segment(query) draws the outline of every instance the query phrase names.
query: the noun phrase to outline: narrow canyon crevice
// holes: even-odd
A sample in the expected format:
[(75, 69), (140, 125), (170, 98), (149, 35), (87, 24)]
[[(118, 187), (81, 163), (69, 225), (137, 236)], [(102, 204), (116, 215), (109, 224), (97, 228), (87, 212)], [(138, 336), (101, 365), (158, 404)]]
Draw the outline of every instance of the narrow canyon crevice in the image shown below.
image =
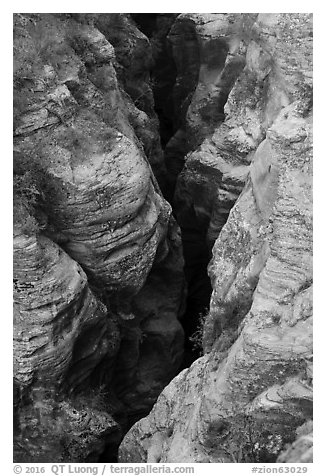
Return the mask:
[[(185, 289), (182, 250), (179, 230), (159, 187), (164, 188), (164, 164), (150, 79), (151, 47), (147, 38), (135, 26), (128, 15), (37, 14), (15, 16), (14, 190), (15, 248), (14, 376), (15, 380), (15, 460), (47, 461), (51, 459), (73, 461), (115, 460), (118, 446), (122, 436), (134, 422), (149, 412), (161, 391), (179, 370), (182, 363), (184, 334), (179, 319), (183, 311)], [(57, 441), (52, 443), (47, 436), (50, 428)]]
[[(178, 176), (182, 169), (188, 147), (178, 151), (177, 157), (174, 150), (171, 165), (171, 145), (181, 129), (185, 129), (187, 109), (198, 81), (200, 67), (199, 44), (192, 26), (182, 29), (177, 38), (170, 34), (178, 14), (136, 14), (132, 15), (141, 31), (148, 36), (154, 51), (153, 56), (153, 65), (151, 69), (151, 76), (155, 110), (159, 120), (161, 142), (169, 177), (172, 177), (173, 186), (169, 180), (167, 189), (163, 190), (164, 196), (171, 204), (173, 212), (181, 231), (183, 255), (185, 260), (184, 269), (187, 286), (187, 295), (184, 313), (181, 320), (185, 335), (185, 350), (182, 368), (187, 367), (197, 358), (201, 355), (201, 321), (208, 312), (210, 298), (212, 290), (207, 270), (211, 254), (206, 237), (209, 223), (198, 222), (194, 210), (190, 209), (182, 224), (178, 220), (178, 216), (174, 204), (174, 198), (175, 186)], [(226, 55), (222, 48), (221, 57), (218, 47), (215, 52), (222, 70)], [(186, 53), (180, 57), (180, 49), (185, 47), (187, 43)], [(177, 83), (177, 77), (187, 78), (187, 84), (182, 81)], [(223, 104), (219, 105), (223, 113)]]
[(188, 13), (78, 14), (15, 14), (14, 19), (14, 457), (17, 462), (237, 462), (311, 461), (312, 455), (312, 268), (311, 225), (312, 27), (310, 14), (220, 14)]
[[(302, 142), (304, 136), (310, 142), (312, 109), (311, 94), (311, 16), (296, 14), (211, 14), (180, 14), (168, 35), (172, 39), (176, 64), (186, 65), (198, 74), (194, 88), (187, 89), (187, 80), (177, 68), (176, 93), (185, 92), (180, 126), (165, 148), (169, 195), (178, 223), (182, 230), (186, 267), (191, 274), (191, 261), (204, 242), (210, 253), (209, 271), (212, 287), (209, 311), (203, 322), (204, 355), (182, 371), (163, 391), (149, 416), (135, 424), (125, 437), (119, 449), (119, 462), (267, 462), (284, 461), (293, 457), (297, 461), (312, 461), (312, 318), (311, 295), (312, 290), (311, 231), (311, 146), (307, 149)], [(196, 45), (188, 56), (186, 39)], [(305, 217), (299, 225), (296, 218), (298, 208)], [(292, 347), (294, 335), (305, 344)], [(298, 257), (298, 249), (304, 258), (304, 265)], [(290, 26), (299, 23), (301, 32)], [(305, 188), (305, 199), (299, 199)], [(288, 219), (295, 228), (290, 231)]]
[(174, 102), (173, 97), (173, 89), (175, 85), (177, 72), (175, 63), (170, 46), (167, 40), (167, 36), (178, 14), (131, 14), (138, 27), (149, 39), (151, 46), (153, 58), (153, 64), (150, 70), (150, 77), (154, 100), (154, 108), (159, 120), (159, 128), (161, 144), (164, 151), (166, 145), (174, 134), (177, 128)]

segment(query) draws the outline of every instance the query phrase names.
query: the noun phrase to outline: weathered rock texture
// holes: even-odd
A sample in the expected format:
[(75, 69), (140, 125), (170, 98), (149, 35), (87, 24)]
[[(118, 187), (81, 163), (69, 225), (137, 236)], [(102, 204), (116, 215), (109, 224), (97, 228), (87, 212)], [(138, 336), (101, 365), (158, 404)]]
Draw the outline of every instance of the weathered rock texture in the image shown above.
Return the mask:
[[(115, 341), (107, 338), (109, 321), (106, 317), (107, 311), (105, 307), (89, 289), (86, 276), (82, 268), (65, 253), (61, 248), (46, 237), (21, 235), (15, 236), (14, 242), (14, 325), (14, 376), (24, 387), (32, 384), (59, 385), (68, 380), (71, 388), (82, 384), (89, 376), (90, 371), (108, 354), (108, 341), (114, 349)], [(74, 353), (74, 346), (77, 340), (84, 343), (78, 347), (79, 354)], [(73, 367), (73, 372), (68, 371)]]
[[(209, 313), (205, 320), (203, 331), (204, 356), (180, 373), (163, 391), (149, 416), (136, 423), (125, 437), (120, 448), (120, 462), (222, 462), (275, 461), (284, 445), (296, 440), (296, 428), (312, 418), (312, 19), (310, 14), (259, 14), (251, 29), (245, 27), (247, 50), (245, 68), (235, 83), (224, 109), (227, 119), (188, 156), (176, 192), (183, 206), (181, 216), (185, 217), (192, 205), (192, 213), (206, 220), (210, 242), (215, 242), (209, 267), (213, 290)], [(311, 438), (306, 436), (296, 442), (278, 461), (311, 461)], [(201, 108), (195, 104), (189, 106), (190, 113)]]
[(291, 445), (280, 454), (276, 462), (285, 463), (313, 463), (313, 439), (312, 422), (310, 420), (296, 430), (297, 438), (292, 445)]
[[(245, 66), (245, 54), (247, 45), (242, 36), (243, 28), (250, 29), (256, 14), (181, 14), (177, 19), (168, 36), (178, 72), (174, 93), (175, 114), (179, 119), (176, 132), (167, 145), (165, 151), (165, 157), (168, 173), (169, 193), (177, 219), (182, 231), (185, 261), (185, 270), (188, 287), (188, 304), (186, 315), (185, 329), (191, 334), (195, 333), (199, 314), (205, 314), (209, 305), (211, 289), (207, 274), (207, 267), (211, 254), (212, 246), (244, 184), (247, 173), (246, 165), (235, 164), (235, 158), (227, 161), (225, 155), (243, 156), (232, 137), (222, 140), (231, 125), (233, 129), (239, 118), (239, 129), (246, 120), (243, 110), (238, 110), (238, 105), (234, 104), (229, 118), (225, 119), (224, 106), (233, 85)], [(217, 138), (220, 125), (224, 132)]]
[[(159, 13), (150, 15), (138, 14), (133, 14), (140, 27), (149, 38), (152, 48), (153, 54), (154, 66), (151, 71), (151, 80), (153, 91), (155, 106), (155, 110), (159, 116), (161, 144), (164, 148), (178, 127), (179, 118), (175, 113), (175, 103), (173, 95), (173, 91), (176, 81), (177, 72), (175, 63), (172, 52), (172, 47), (168, 39), (168, 34), (178, 15), (177, 13)], [(167, 189), (163, 191), (167, 194)]]
[[(164, 165), (148, 72), (151, 61), (149, 41), (135, 26), (128, 15), (50, 14), (19, 14), (15, 16), (14, 67), (15, 99), (14, 103), (15, 239), (15, 313), (14, 334), (15, 356), (14, 376), (17, 393), (16, 403), (16, 458), (43, 461), (56, 460), (67, 461), (96, 460), (111, 434), (117, 437), (118, 425), (110, 415), (124, 415), (124, 424), (130, 416), (148, 412), (162, 389), (176, 373), (182, 360), (183, 332), (179, 322), (184, 294), (183, 264), (180, 233), (171, 214), (171, 207), (163, 198), (156, 177), (162, 181)], [(66, 426), (68, 437), (54, 448), (50, 440), (54, 431), (60, 441)], [(85, 423), (74, 422), (73, 412), (81, 412)], [(95, 411), (90, 403), (101, 392)]]
[(118, 64), (116, 68), (118, 77), (124, 89), (132, 99), (134, 104), (133, 109), (129, 116), (129, 120), (142, 144), (147, 157), (161, 188), (165, 189), (166, 174), (166, 170), (158, 132), (159, 128), (158, 120), (154, 108), (153, 86), (150, 72), (154, 64), (152, 48), (148, 39), (134, 24), (126, 14), (103, 14), (96, 17), (96, 26), (106, 37), (113, 46)]
[(173, 194), (177, 176), (183, 167), (185, 154), (200, 145), (205, 137), (212, 135), (216, 128), (224, 119), (224, 105), (236, 79), (244, 67), (246, 46), (241, 37), (242, 26), (246, 21), (246, 27), (250, 28), (255, 16), (247, 14), (180, 14), (170, 31), (168, 38), (172, 45), (172, 52), (178, 73), (173, 93), (177, 132), (166, 147), (165, 156), (171, 188), (170, 193)]

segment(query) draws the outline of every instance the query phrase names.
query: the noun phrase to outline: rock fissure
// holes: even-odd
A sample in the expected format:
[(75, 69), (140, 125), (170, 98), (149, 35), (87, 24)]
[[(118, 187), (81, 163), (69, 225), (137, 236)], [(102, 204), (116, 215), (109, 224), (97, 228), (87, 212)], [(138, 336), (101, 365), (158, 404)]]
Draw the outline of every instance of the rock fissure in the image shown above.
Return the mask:
[(16, 462), (142, 462), (237, 462), (312, 461), (312, 251), (311, 228), (312, 27), (310, 14), (77, 14), (18, 14), (14, 16), (14, 450)]
[[(164, 390), (149, 416), (134, 426), (124, 439), (119, 451), (121, 461), (152, 461), (153, 454), (162, 462), (223, 462), (274, 461), (285, 443), (295, 438), (294, 429), (310, 418), (311, 381), (305, 359), (298, 361), (296, 355), (303, 356), (311, 343), (310, 324), (306, 323), (305, 345), (301, 346), (291, 340), (297, 332), (299, 342), (303, 338), (299, 325), (295, 330), (286, 316), (291, 315), (299, 297), (297, 282), (302, 288), (307, 267), (311, 269), (311, 229), (306, 220), (311, 212), (297, 197), (298, 208), (307, 210), (299, 224), (293, 204), (283, 200), (289, 195), (298, 197), (299, 180), (289, 193), (289, 171), (302, 167), (300, 156), (308, 153), (304, 143), (300, 141), (300, 152), (282, 138), (283, 134), (296, 135), (296, 118), (282, 112), (301, 108), (295, 100), (311, 73), (302, 73), (302, 64), (310, 64), (311, 54), (301, 50), (293, 61), (295, 68), (287, 71), (282, 55), (301, 41), (295, 34), (286, 46), (281, 45), (286, 22), (308, 25), (308, 16), (258, 15), (241, 16), (234, 26), (235, 17), (214, 15), (214, 20), (205, 21), (205, 14), (180, 14), (172, 28), (172, 32), (181, 32), (184, 23), (185, 38), (193, 40), (188, 31), (196, 32), (200, 54), (197, 65), (205, 58), (205, 40), (212, 55), (213, 68), (203, 65), (182, 117), (184, 123), (164, 148), (168, 175), (174, 167), (168, 196), (182, 232), (186, 269), (197, 254), (190, 247), (208, 250), (206, 259), (213, 288), (209, 312), (203, 323), (203, 339), (207, 360), (197, 359), (186, 373), (182, 373)], [(210, 92), (215, 78), (223, 78), (222, 67), (226, 77), (231, 78), (229, 66), (237, 55), (234, 48), (239, 48), (239, 60), (231, 88), (225, 96), (217, 96), (220, 106), (215, 105)], [(224, 417), (231, 429), (222, 442), (209, 435), (204, 423), (206, 419), (214, 426)], [(211, 26), (225, 26), (226, 20), (231, 23), (232, 38), (220, 41), (216, 36), (209, 47)], [(273, 412), (266, 401), (274, 398), (271, 391), (264, 397), (264, 389), (277, 383), (277, 411)], [(306, 240), (304, 247), (308, 261), (293, 258), (294, 249), (301, 250), (301, 242)], [(283, 116), (285, 118), (275, 145), (270, 135)], [(302, 402), (299, 380), (308, 391), (307, 406)], [(296, 227), (302, 227), (302, 240), (296, 245), (291, 238), (292, 233), (298, 238)], [(164, 424), (173, 427), (172, 439), (164, 438)], [(284, 82), (287, 75), (292, 77), (295, 92)], [(292, 232), (286, 227), (284, 219), (296, 222)], [(174, 60), (185, 65), (181, 54), (187, 54), (185, 47)], [(202, 389), (200, 409), (196, 406), (199, 385)], [(232, 53), (217, 54), (227, 43)], [(210, 364), (211, 371), (204, 378), (200, 371)], [(283, 452), (280, 461), (292, 456), (291, 449)], [(285, 301), (282, 280), (287, 290), (293, 290)], [(311, 458), (311, 444), (302, 458)], [(200, 274), (197, 268), (194, 274), (197, 287)], [(170, 401), (170, 410), (166, 416), (166, 400)], [(306, 168), (305, 180), (309, 182), (309, 172)], [(210, 104), (214, 104), (211, 113), (207, 114)], [(177, 85), (182, 84), (182, 78), (177, 78)], [(157, 431), (163, 439), (158, 442)], [(293, 168), (292, 155), (297, 165)], [(202, 258), (203, 273), (206, 267)], [(235, 401), (229, 408), (228, 401)], [(174, 37), (174, 49), (178, 48)], [(269, 28), (277, 29), (268, 33)]]

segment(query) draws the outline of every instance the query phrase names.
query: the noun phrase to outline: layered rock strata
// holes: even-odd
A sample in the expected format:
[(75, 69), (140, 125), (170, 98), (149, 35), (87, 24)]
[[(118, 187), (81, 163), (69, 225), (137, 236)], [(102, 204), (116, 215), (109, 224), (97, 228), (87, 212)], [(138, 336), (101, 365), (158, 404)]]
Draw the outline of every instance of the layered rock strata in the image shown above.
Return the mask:
[[(23, 387), (37, 382), (46, 385), (62, 385), (63, 381), (68, 379), (72, 389), (88, 378), (90, 371), (108, 354), (108, 340), (113, 348), (118, 344), (108, 337), (108, 320), (106, 319), (107, 309), (94, 295), (88, 287), (86, 274), (79, 265), (68, 256), (61, 248), (46, 237), (17, 234), (14, 240), (14, 301), (15, 305), (14, 320), (14, 377)], [(78, 347), (79, 355), (74, 354), (74, 345), (79, 340), (83, 340), (84, 345)], [(70, 365), (74, 366), (72, 374), (68, 376)], [(82, 361), (82, 368), (78, 369), (78, 361)], [(85, 337), (87, 333), (88, 343)]]
[[(237, 126), (239, 119), (239, 131), (246, 120), (245, 107), (240, 111), (237, 103), (227, 105), (232, 111), (229, 117), (225, 117), (224, 105), (234, 84), (244, 67), (247, 44), (243, 39), (242, 30), (251, 28), (256, 14), (181, 14), (177, 19), (168, 36), (178, 71), (177, 81), (174, 90), (175, 111), (180, 119), (177, 131), (165, 148), (165, 152), (170, 188), (170, 193), (175, 215), (181, 228), (186, 266), (185, 269), (189, 292), (188, 307), (186, 313), (185, 329), (191, 335), (197, 332), (198, 317), (207, 313), (211, 291), (207, 270), (213, 244), (244, 184), (247, 174), (247, 163), (242, 160), (247, 151), (241, 150), (238, 143), (241, 139), (227, 132)], [(240, 101), (245, 101), (243, 94), (239, 92)]]
[[(119, 441), (119, 428), (111, 415), (116, 414), (127, 416), (148, 411), (159, 393), (177, 371), (182, 359), (183, 332), (179, 321), (184, 293), (183, 264), (180, 236), (171, 214), (171, 208), (163, 198), (150, 164), (159, 172), (163, 157), (159, 144), (157, 123), (146, 78), (140, 78), (133, 98), (131, 89), (132, 77), (149, 65), (144, 61), (150, 51), (148, 40), (136, 28), (128, 16), (75, 14), (15, 15), (14, 121), (15, 179), (15, 321), (14, 328), (15, 358), (14, 377), (18, 396), (15, 402), (17, 430), (16, 453), (19, 460), (25, 457), (39, 461), (53, 460), (66, 461), (96, 460), (106, 444)], [(61, 439), (66, 426), (70, 437), (54, 448), (50, 444), (51, 430)], [(89, 428), (82, 430), (75, 421), (80, 411)], [(124, 50), (121, 45), (126, 36), (136, 48)], [(141, 103), (135, 99), (140, 90), (148, 96)], [(117, 53), (109, 40), (116, 40)], [(55, 419), (64, 422), (55, 428)], [(40, 417), (38, 407), (46, 408)], [(157, 293), (161, 287), (165, 295)], [(126, 27), (121, 32), (120, 22)], [(97, 402), (93, 411), (92, 400)]]
[(153, 84), (151, 74), (154, 62), (152, 48), (150, 41), (136, 26), (130, 16), (125, 14), (103, 14), (97, 16), (95, 24), (113, 46), (118, 64), (116, 68), (118, 77), (124, 89), (132, 99), (133, 103), (131, 107), (134, 110), (129, 113), (129, 119), (137, 136), (141, 141), (146, 155), (162, 190), (165, 190), (166, 170), (160, 140), (158, 119), (154, 110)]
[[(209, 313), (204, 322), (203, 333), (204, 356), (180, 373), (163, 391), (149, 416), (136, 423), (123, 440), (120, 450), (120, 462), (274, 462), (284, 446), (296, 439), (296, 428), (312, 419), (312, 47), (312, 19), (310, 14), (260, 14), (253, 26), (246, 57), (246, 66), (232, 90), (225, 108), (227, 119), (187, 160), (205, 163), (201, 167), (185, 168), (183, 173), (191, 184), (202, 179), (195, 172), (209, 166), (216, 171), (210, 184), (210, 173), (206, 174), (205, 190), (216, 190), (212, 205), (216, 217), (225, 202), (235, 201), (224, 226), (216, 219), (212, 240), (216, 238), (209, 267), (213, 290)], [(279, 461), (311, 461), (311, 438), (307, 435), (281, 455)], [(224, 178), (224, 184), (234, 184), (234, 198), (225, 197), (218, 185)], [(198, 213), (215, 217), (203, 211), (198, 201)], [(195, 192), (188, 195), (194, 200)], [(201, 197), (208, 197), (203, 191)]]
[(205, 137), (212, 135), (218, 125), (224, 121), (224, 105), (236, 79), (244, 67), (246, 46), (242, 39), (241, 31), (242, 25), (246, 21), (246, 27), (250, 28), (255, 15), (241, 14), (180, 14), (171, 29), (168, 38), (172, 46), (172, 52), (178, 73), (173, 92), (175, 117), (179, 119), (176, 124), (177, 132), (167, 145), (165, 152), (165, 158), (167, 165), (171, 196), (173, 195), (177, 177), (183, 168), (185, 155), (202, 143)]
[[(70, 399), (76, 392), (91, 388), (93, 370), (104, 361), (111, 361), (111, 365), (119, 347), (119, 330), (117, 324), (109, 315), (105, 305), (96, 298), (88, 286), (86, 274), (78, 264), (74, 261), (56, 244), (44, 236), (26, 235), (17, 230), (14, 240), (14, 374), (16, 392), (14, 401), (15, 433), (14, 456), (15, 460), (40, 462), (68, 460), (78, 462), (82, 456), (87, 458), (102, 451), (110, 434), (115, 433), (116, 438), (119, 426), (105, 409), (100, 407), (94, 412), (88, 404), (80, 409), (80, 402)], [(78, 424), (81, 411), (85, 422), (94, 421), (86, 428), (83, 438)]]

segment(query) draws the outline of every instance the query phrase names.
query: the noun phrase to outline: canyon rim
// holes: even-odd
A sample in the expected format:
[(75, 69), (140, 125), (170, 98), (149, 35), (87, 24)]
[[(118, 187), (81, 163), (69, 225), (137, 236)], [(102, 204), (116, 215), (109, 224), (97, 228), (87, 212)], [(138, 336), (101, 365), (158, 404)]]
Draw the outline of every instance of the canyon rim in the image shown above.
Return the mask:
[(15, 13), (14, 20), (13, 116), (14, 260), (14, 403), (14, 461), (20, 463), (98, 463), (311, 463), (313, 447), (312, 232), (312, 65), (313, 21), (310, 13)]

